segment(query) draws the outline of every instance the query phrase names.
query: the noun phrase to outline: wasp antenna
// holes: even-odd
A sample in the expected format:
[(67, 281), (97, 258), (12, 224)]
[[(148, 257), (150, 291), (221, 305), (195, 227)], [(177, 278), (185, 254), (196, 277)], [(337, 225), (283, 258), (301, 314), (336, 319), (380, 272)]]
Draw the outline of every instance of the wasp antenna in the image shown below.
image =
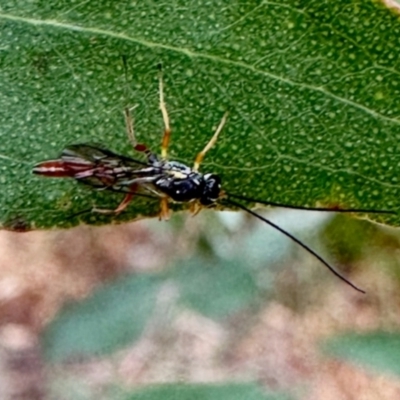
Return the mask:
[(363, 213), (388, 214), (397, 215), (397, 213), (393, 211), (388, 210), (366, 209), (340, 209), (324, 207), (318, 208), (320, 207), (308, 207), (291, 205), (268, 201), (261, 200), (253, 198), (240, 195), (233, 194), (231, 193), (225, 192), (228, 197), (234, 198), (238, 199), (262, 204), (277, 207), (292, 209), (311, 211), (336, 212), (341, 213), (352, 213), (356, 212)]
[(243, 210), (271, 226), (283, 234), (291, 239), (320, 261), (323, 264), (336, 276), (357, 291), (365, 294), (365, 291), (359, 288), (339, 273), (320, 256), (313, 250), (294, 236), (282, 228), (275, 224), (271, 221), (258, 214), (250, 209), (237, 202), (230, 199), (224, 199), (224, 203), (225, 202)]

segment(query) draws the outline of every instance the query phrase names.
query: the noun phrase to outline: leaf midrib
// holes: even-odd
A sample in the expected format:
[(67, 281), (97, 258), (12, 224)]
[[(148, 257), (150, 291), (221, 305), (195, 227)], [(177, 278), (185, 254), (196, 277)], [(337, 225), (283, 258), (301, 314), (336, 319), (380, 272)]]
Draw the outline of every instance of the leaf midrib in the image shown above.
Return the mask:
[(264, 76), (276, 81), (287, 84), (291, 86), (301, 88), (320, 93), (345, 105), (350, 106), (376, 118), (376, 119), (400, 125), (400, 119), (386, 116), (378, 112), (359, 103), (337, 95), (327, 90), (322, 86), (316, 86), (299, 82), (265, 71), (260, 70), (253, 66), (241, 61), (236, 61), (213, 55), (197, 52), (184, 48), (168, 45), (130, 36), (126, 34), (103, 29), (65, 23), (54, 20), (42, 20), (31, 18), (17, 16), (10, 14), (0, 13), (0, 19), (17, 22), (22, 22), (36, 26), (46, 26), (73, 31), (95, 34), (118, 39), (124, 40), (151, 48), (156, 48), (170, 51), (185, 55), (191, 58), (199, 58), (209, 60), (231, 66), (242, 68), (252, 72), (255, 74)]

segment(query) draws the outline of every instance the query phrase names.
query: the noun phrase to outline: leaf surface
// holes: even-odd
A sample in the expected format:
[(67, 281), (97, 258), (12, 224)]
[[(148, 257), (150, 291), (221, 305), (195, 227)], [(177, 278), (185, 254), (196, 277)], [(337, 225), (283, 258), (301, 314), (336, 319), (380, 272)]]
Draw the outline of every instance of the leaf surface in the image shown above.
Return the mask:
[[(126, 155), (134, 155), (126, 135), (122, 111), (126, 105), (134, 106), (135, 128), (138, 139), (158, 154), (163, 128), (158, 97), (157, 63), (164, 65), (165, 95), (173, 131), (169, 157), (191, 164), (197, 152), (205, 146), (225, 111), (230, 110), (229, 119), (216, 146), (207, 155), (201, 171), (221, 174), (224, 190), (265, 200), (307, 206), (317, 205), (398, 210), (400, 202), (398, 165), (400, 160), (400, 27), (398, 14), (373, 0), (304, 1), (291, 0), (284, 3), (257, 1), (184, 2), (116, 1), (111, 3), (104, 0), (93, 2), (51, 1), (33, 2), (4, 1), (0, 9), (1, 40), (0, 53), (0, 180), (2, 185), (0, 223), (11, 230), (75, 225), (82, 221), (93, 223), (129, 220), (142, 215), (154, 215), (159, 209), (157, 202), (139, 199), (119, 216), (105, 216), (89, 213), (72, 216), (93, 206), (115, 208), (121, 200), (121, 193), (96, 192), (69, 179), (47, 179), (31, 174), (32, 166), (39, 161), (56, 158), (66, 145), (77, 143), (101, 143), (111, 150)], [(398, 216), (374, 215), (375, 220), (398, 225)], [(122, 56), (127, 58), (128, 72), (125, 78)]]

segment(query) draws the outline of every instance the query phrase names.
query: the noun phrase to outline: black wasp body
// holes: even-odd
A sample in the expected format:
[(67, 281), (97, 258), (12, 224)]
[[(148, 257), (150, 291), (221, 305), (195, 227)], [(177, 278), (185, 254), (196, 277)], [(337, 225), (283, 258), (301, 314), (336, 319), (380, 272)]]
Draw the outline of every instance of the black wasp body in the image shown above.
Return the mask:
[(210, 206), (216, 203), (220, 196), (221, 190), (221, 180), (219, 176), (215, 174), (204, 174), (194, 171), (183, 163), (173, 162), (166, 162), (164, 166), (166, 173), (162, 176), (158, 177), (153, 183), (156, 190), (166, 195), (176, 202), (189, 202), (198, 201), (203, 206)]
[(168, 199), (174, 202), (198, 202), (202, 206), (210, 206), (216, 203), (220, 195), (221, 189), (221, 179), (216, 174), (203, 174), (182, 163), (174, 161), (160, 160), (153, 153), (149, 154), (147, 163), (115, 153), (102, 147), (88, 144), (77, 144), (66, 147), (61, 154), (59, 159), (46, 161), (38, 164), (33, 169), (34, 173), (50, 177), (71, 177), (82, 183), (89, 185), (97, 190), (108, 190), (133, 194), (146, 194)]

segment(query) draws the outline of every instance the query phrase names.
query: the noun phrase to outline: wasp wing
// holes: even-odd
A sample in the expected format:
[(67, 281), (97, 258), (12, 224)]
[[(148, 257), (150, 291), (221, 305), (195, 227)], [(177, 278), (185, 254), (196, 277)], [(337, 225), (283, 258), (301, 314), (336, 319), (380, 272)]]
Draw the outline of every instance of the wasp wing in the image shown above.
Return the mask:
[(75, 145), (70, 145), (65, 148), (60, 155), (60, 159), (67, 161), (72, 160), (82, 160), (87, 162), (91, 162), (95, 164), (101, 161), (112, 163), (117, 160), (126, 166), (137, 167), (143, 166), (147, 166), (149, 163), (142, 161), (129, 157), (115, 153), (105, 148), (100, 145), (90, 144), (73, 144)]
[(98, 190), (108, 190), (129, 191), (129, 186), (133, 184), (139, 178), (150, 178), (160, 173), (161, 169), (146, 162), (129, 157), (117, 154), (109, 150), (98, 145), (86, 144), (74, 144), (66, 147), (62, 152), (59, 159), (46, 161), (37, 164), (33, 169), (34, 173), (50, 177), (68, 177), (73, 178), (82, 183), (89, 185)]

